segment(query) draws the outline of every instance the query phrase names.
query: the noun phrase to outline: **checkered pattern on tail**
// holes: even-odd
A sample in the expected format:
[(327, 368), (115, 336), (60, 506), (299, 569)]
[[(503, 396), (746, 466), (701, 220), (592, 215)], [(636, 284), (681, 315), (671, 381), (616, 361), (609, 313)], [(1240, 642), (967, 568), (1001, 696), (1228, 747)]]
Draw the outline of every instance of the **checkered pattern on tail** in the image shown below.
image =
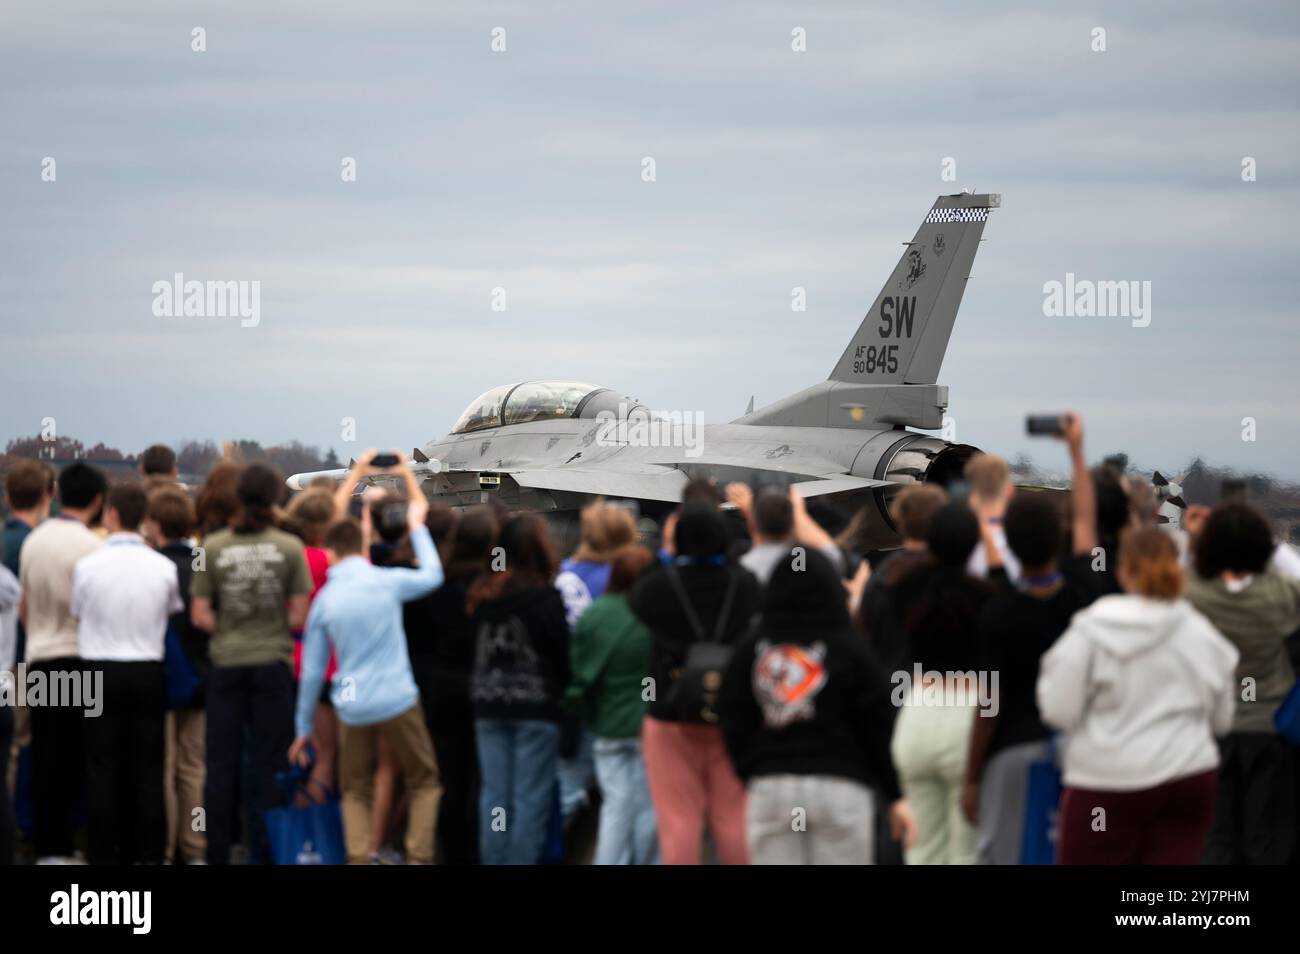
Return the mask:
[(928, 224), (935, 223), (970, 222), (975, 221), (983, 222), (987, 220), (989, 209), (985, 207), (975, 208), (934, 208), (927, 215), (924, 221)]

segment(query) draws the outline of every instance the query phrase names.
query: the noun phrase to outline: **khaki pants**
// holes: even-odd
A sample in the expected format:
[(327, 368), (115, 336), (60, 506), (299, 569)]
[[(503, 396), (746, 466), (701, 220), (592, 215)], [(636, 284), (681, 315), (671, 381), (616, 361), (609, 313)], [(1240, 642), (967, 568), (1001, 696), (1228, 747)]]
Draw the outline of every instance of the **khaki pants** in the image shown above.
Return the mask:
[(166, 823), (165, 858), (181, 862), (204, 859), (206, 855), (206, 839), (202, 813), (195, 815), (195, 810), (204, 807), (205, 761), (205, 712), (201, 709), (182, 709), (167, 712), (165, 724), (165, 750), (163, 776)]
[(339, 769), (342, 811), (348, 864), (364, 864), (368, 862), (371, 833), (371, 807), (378, 736), (382, 735), (389, 744), (402, 774), (409, 799), (406, 841), (406, 855), (408, 864), (431, 864), (433, 859), (436, 819), (442, 791), (436, 760), (421, 708), (418, 704), (393, 719), (368, 726), (353, 727), (339, 722)]

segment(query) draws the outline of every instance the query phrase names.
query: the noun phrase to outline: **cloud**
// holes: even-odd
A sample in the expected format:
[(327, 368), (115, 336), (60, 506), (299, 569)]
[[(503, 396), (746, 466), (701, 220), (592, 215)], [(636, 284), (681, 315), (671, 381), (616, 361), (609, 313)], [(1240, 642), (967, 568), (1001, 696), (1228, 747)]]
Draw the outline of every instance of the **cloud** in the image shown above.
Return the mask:
[[(338, 445), (339, 417), (357, 416), (366, 442), (408, 445), (440, 435), (475, 394), (509, 379), (568, 376), (622, 388), (658, 407), (701, 409), (710, 422), (736, 417), (752, 393), (762, 405), (825, 377), (935, 195), (964, 187), (1003, 192), (1006, 204), (990, 219), (943, 369), (963, 438), (1009, 453), (1042, 449), (1023, 436), (1023, 413), (1074, 405), (1089, 415), (1093, 445), (1152, 459), (1195, 455), (1296, 475), (1300, 430), (1291, 393), (1300, 344), (1293, 330), (1298, 287), (1286, 214), (1300, 199), (1300, 124), (1293, 92), (1300, 68), (1300, 15), (1290, 3), (1101, 4), (1085, 13), (1025, 1), (876, 8), (853, 3), (730, 2), (693, 10), (652, 4), (490, 2), (463, 8), (384, 0), (359, 5), (127, 2), (112, 6), (68, 0), (8, 10), (0, 45), (0, 256), (0, 320), (9, 361), (0, 401), (0, 437), (31, 433), (56, 411), (63, 432), (136, 450), (156, 439), (198, 434)], [(197, 279), (261, 280), (263, 323), (254, 330), (212, 320), (154, 319), (149, 288), (178, 271)], [(1065, 275), (1153, 282), (1153, 325), (1045, 319), (1041, 286)], [(1259, 442), (1241, 442), (1239, 420), (1259, 418)], [(505, 26), (509, 52), (492, 54), (489, 30)], [(790, 312), (791, 287), (807, 289), (809, 312)], [(58, 159), (57, 183), (40, 181), (42, 157)], [(208, 30), (208, 52), (190, 51), (192, 27)], [(1108, 52), (1089, 50), (1093, 27), (1107, 28)], [(1258, 160), (1258, 182), (1241, 182), (1242, 157)], [(808, 53), (790, 51), (793, 27), (807, 29)], [(357, 160), (357, 182), (339, 180), (343, 156)], [(490, 310), (492, 288), (507, 289), (509, 311)], [(942, 158), (956, 158), (957, 182), (939, 180)], [(657, 182), (640, 180), (642, 157), (656, 158)]]

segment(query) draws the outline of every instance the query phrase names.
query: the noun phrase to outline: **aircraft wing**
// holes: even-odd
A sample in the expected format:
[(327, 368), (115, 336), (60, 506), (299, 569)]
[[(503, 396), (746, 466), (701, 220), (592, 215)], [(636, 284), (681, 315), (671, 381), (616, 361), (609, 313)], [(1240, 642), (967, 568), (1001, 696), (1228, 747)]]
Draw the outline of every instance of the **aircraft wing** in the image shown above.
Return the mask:
[(665, 467), (643, 471), (584, 470), (572, 468), (505, 471), (508, 476), (521, 486), (537, 489), (560, 491), (620, 498), (632, 498), (670, 502), (680, 502), (683, 488), (688, 479), (682, 471)]
[(798, 482), (793, 484), (805, 498), (849, 491), (890, 486), (894, 482), (865, 478), (847, 474), (834, 474), (815, 479)]
[[(689, 478), (681, 470), (670, 469), (649, 473), (636, 473), (596, 470), (566, 469), (508, 472), (510, 477), (522, 486), (541, 489), (680, 503), (682, 488)], [(890, 481), (876, 480), (844, 474), (833, 474), (826, 477), (803, 481), (794, 484), (805, 498), (849, 491), (889, 486)]]

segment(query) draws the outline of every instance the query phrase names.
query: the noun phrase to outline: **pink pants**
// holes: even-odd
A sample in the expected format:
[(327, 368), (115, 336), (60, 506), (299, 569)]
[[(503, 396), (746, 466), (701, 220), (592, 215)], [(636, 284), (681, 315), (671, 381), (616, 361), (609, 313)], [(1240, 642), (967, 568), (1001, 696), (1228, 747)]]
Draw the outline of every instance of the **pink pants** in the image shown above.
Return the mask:
[(746, 837), (746, 791), (728, 759), (720, 729), (714, 726), (663, 721), (647, 717), (642, 724), (643, 753), (651, 798), (657, 819), (661, 859), (664, 864), (700, 864), (703, 833), (706, 820), (722, 864), (749, 864)]

